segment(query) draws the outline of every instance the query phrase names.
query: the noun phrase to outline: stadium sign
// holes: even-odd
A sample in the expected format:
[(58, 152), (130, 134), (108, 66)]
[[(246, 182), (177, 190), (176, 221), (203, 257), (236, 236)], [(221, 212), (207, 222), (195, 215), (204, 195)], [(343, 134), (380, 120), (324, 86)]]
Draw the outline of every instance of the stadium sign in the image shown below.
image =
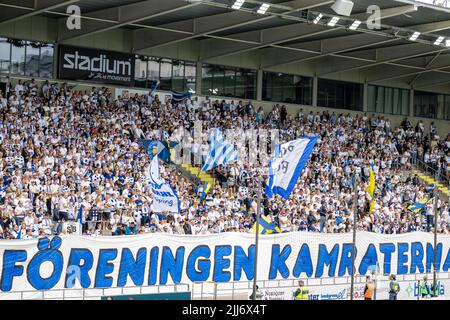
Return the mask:
[(134, 85), (134, 70), (135, 60), (134, 56), (129, 54), (103, 50), (97, 50), (63, 45), (59, 45), (59, 52), (58, 75), (59, 79), (74, 80), (81, 80), (128, 86)]
[[(0, 245), (0, 292), (8, 292), (61, 289), (98, 288), (163, 285), (175, 283), (249, 281), (253, 279), (254, 245), (254, 234), (231, 233), (197, 236), (159, 233), (130, 236), (103, 237), (73, 236), (2, 241)], [(352, 234), (322, 234), (294, 232), (260, 236), (257, 280), (276, 280), (300, 278), (345, 277), (351, 273)], [(382, 274), (420, 274), (431, 271), (434, 257), (433, 234), (420, 232), (395, 235), (384, 235), (367, 232), (358, 232), (355, 262), (357, 273), (363, 275), (370, 272), (370, 267), (379, 263)], [(437, 271), (449, 272), (450, 267), (450, 235), (440, 235), (437, 249)], [(318, 292), (313, 294), (329, 293), (334, 295), (320, 298), (344, 298), (340, 288), (338, 292)]]

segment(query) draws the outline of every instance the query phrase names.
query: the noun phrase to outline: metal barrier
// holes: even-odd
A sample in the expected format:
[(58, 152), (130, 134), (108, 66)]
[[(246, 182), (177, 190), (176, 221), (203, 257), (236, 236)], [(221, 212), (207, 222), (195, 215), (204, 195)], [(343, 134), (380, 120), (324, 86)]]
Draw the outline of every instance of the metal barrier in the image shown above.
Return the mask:
[(190, 284), (184, 283), (180, 284), (144, 286), (136, 287), (97, 288), (77, 289), (63, 289), (55, 290), (37, 291), (39, 290), (30, 291), (4, 292), (0, 293), (0, 300), (99, 300), (103, 297), (112, 296), (130, 295), (151, 294), (177, 293), (184, 292), (190, 292)]
[[(235, 282), (194, 282), (192, 285), (192, 300), (248, 300), (253, 290), (253, 281), (239, 281)], [(351, 276), (342, 277), (306, 278), (287, 279), (277, 280), (266, 280), (256, 281), (260, 290), (281, 289), (292, 289), (292, 293), (298, 286), (298, 280), (303, 280), (306, 285), (312, 289), (320, 287), (342, 286), (344, 285), (350, 288), (351, 282)], [(400, 284), (415, 281), (422, 281), (424, 274), (408, 274), (397, 276), (397, 280)], [(355, 286), (366, 285), (366, 275), (355, 275)], [(450, 272), (437, 273), (437, 280), (446, 280), (450, 279)], [(377, 278), (384, 277), (387, 279), (378, 279), (378, 287), (382, 289), (383, 282), (389, 282), (388, 275), (378, 275)], [(432, 280), (432, 273), (427, 273), (428, 278)], [(447, 295), (445, 299), (450, 299)]]

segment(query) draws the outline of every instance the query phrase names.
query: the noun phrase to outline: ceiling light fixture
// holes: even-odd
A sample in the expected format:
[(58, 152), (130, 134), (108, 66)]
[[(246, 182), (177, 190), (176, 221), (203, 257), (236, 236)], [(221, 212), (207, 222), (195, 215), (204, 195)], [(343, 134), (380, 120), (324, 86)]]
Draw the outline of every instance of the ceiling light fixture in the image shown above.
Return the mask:
[(268, 9), (269, 9), (270, 5), (271, 4), (263, 3), (257, 11), (258, 14), (265, 14)]
[(321, 14), (320, 12), (319, 14), (313, 21), (314, 24), (317, 24), (323, 16), (322, 12)]
[(413, 34), (409, 39), (410, 41), (414, 41), (415, 40), (419, 37), (421, 33), (419, 32), (414, 32)]
[(443, 42), (444, 38), (443, 36), (440, 36), (435, 40), (434, 45), (439, 45)]
[(239, 9), (240, 9), (245, 1), (246, 0), (236, 0), (234, 4), (232, 5), (232, 9), (238, 10)]
[(334, 27), (339, 20), (339, 18), (335, 16), (328, 22), (328, 26)]
[(355, 20), (349, 28), (351, 30), (356, 30), (359, 26), (361, 23), (361, 21), (357, 20)]

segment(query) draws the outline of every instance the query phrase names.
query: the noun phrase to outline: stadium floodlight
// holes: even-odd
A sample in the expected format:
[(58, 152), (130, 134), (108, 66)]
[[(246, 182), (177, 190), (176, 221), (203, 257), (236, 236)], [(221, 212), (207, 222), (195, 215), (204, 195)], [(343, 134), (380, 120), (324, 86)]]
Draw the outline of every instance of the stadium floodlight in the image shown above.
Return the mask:
[(445, 42), (445, 46), (448, 47), (450, 47), (450, 39), (447, 39)]
[(359, 26), (361, 23), (361, 21), (357, 20), (355, 20), (349, 28), (351, 30), (356, 30)]
[(410, 41), (414, 41), (415, 40), (419, 37), (421, 33), (419, 32), (414, 32), (409, 39)]
[(319, 14), (313, 21), (314, 24), (317, 24), (323, 16), (322, 12), (321, 14), (320, 12)]
[(268, 9), (269, 9), (270, 5), (271, 4), (263, 3), (257, 11), (258, 14), (265, 14)]
[(351, 14), (354, 3), (352, 1), (348, 0), (336, 0), (334, 4), (331, 7), (331, 9), (335, 12), (340, 15), (346, 16), (350, 16)]
[(232, 10), (233, 9), (237, 10), (240, 9), (245, 1), (246, 0), (236, 0), (232, 6)]
[(339, 18), (335, 16), (328, 22), (328, 26), (334, 27), (339, 20)]
[(440, 36), (435, 40), (434, 45), (439, 45), (443, 42), (444, 38), (443, 36)]

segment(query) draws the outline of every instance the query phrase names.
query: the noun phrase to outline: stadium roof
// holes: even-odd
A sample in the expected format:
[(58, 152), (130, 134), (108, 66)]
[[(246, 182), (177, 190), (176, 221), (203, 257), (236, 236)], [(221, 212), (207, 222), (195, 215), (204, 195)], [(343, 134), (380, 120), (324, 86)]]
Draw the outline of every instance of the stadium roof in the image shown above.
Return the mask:
[[(127, 29), (133, 39), (133, 53), (142, 53), (149, 48), (162, 47), (185, 41), (198, 41), (199, 61), (249, 52), (258, 52), (261, 68), (274, 68), (278, 66), (309, 61), (313, 62), (319, 76), (355, 70), (366, 70), (367, 82), (381, 82), (393, 79), (401, 79), (416, 87), (425, 87), (450, 83), (450, 47), (445, 47), (445, 40), (450, 38), (450, 8), (435, 6), (428, 3), (406, 0), (353, 0), (354, 5), (351, 17), (339, 16), (339, 22), (333, 27), (327, 25), (331, 18), (336, 15), (331, 8), (335, 0), (265, 0), (270, 6), (265, 14), (256, 13), (263, 1), (246, 0), (239, 10), (230, 9), (235, 0), (77, 0), (0, 0), (0, 25), (36, 15), (44, 15), (58, 21), (58, 39), (62, 42), (118, 28)], [(66, 25), (66, 7), (71, 4), (80, 5), (84, 26), (79, 30), (67, 30)], [(367, 8), (371, 5), (377, 5), (381, 10), (381, 30), (370, 29), (366, 23), (368, 17)], [(357, 19), (363, 23), (354, 31), (348, 28)], [(319, 13), (323, 15), (318, 24), (312, 23)], [(409, 40), (415, 31), (420, 33), (416, 40)], [(440, 44), (433, 44), (440, 38)]]

